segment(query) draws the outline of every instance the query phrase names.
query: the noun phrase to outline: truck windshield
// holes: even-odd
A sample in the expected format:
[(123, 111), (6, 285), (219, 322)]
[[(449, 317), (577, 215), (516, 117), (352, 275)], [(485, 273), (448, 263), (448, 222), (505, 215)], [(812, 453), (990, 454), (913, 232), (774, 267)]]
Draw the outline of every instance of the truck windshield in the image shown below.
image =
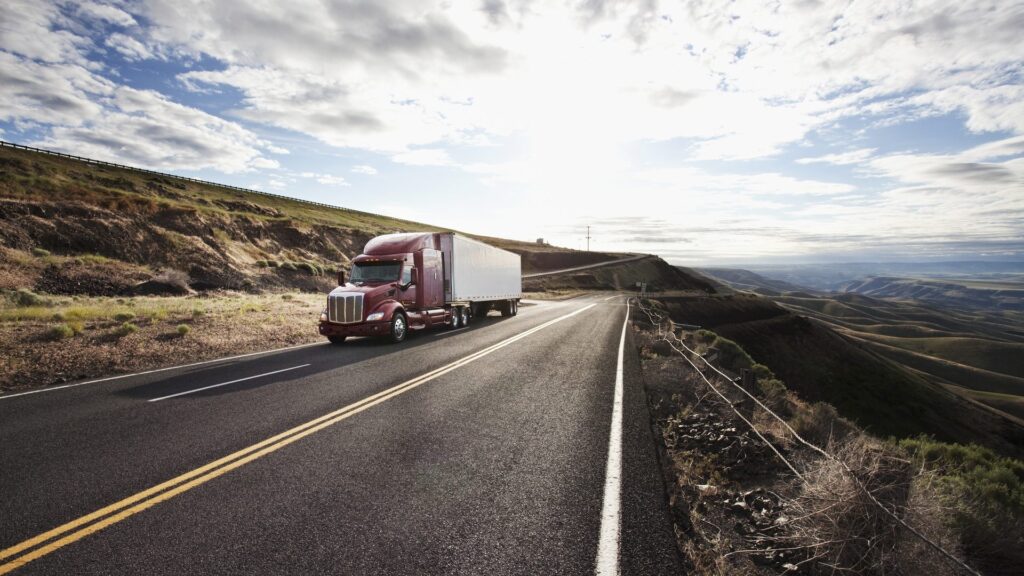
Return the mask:
[(356, 283), (365, 283), (388, 282), (394, 281), (398, 279), (402, 263), (400, 262), (360, 262), (353, 265), (351, 271), (351, 282)]

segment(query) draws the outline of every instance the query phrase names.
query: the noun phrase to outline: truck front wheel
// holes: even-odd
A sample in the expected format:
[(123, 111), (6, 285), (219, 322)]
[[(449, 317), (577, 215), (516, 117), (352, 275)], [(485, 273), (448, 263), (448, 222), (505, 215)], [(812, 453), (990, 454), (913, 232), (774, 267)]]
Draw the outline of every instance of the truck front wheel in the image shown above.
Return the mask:
[(343, 335), (339, 336), (333, 335), (327, 337), (329, 341), (332, 345), (339, 345), (345, 342), (346, 336)]
[(404, 314), (400, 313), (395, 313), (390, 325), (390, 337), (393, 343), (397, 343), (402, 342), (405, 338), (407, 334), (407, 320)]

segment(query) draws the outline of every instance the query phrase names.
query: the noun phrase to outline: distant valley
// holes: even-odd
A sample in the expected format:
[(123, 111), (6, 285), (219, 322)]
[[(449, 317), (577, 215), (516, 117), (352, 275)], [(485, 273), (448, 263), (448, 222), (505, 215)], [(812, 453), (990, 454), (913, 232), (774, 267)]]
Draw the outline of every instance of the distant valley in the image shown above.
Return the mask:
[[(791, 267), (779, 273), (762, 270), (711, 268), (699, 270), (732, 289), (765, 296), (793, 312), (828, 326), (852, 341), (930, 381), (968, 399), (1018, 419), (1024, 418), (1024, 274), (1019, 273), (1021, 263), (975, 263), (944, 265), (906, 265), (913, 277), (893, 275), (896, 265), (852, 265), (844, 271), (837, 265)], [(891, 275), (854, 277), (858, 270)]]

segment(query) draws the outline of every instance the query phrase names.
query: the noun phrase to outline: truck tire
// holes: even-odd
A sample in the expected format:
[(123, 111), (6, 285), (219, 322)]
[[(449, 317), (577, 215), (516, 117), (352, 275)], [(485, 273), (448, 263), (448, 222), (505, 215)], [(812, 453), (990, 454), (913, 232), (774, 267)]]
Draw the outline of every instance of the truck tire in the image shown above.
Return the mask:
[(469, 326), (471, 315), (469, 307), (461, 307), (461, 323), (463, 327)]
[(512, 309), (511, 315), (515, 317), (518, 313), (518, 300), (512, 300), (511, 303), (511, 311)]
[(502, 317), (509, 317), (513, 316), (513, 301), (509, 300), (507, 301), (503, 301), (500, 305), (500, 312)]
[(339, 336), (329, 336), (327, 337), (329, 341), (332, 345), (339, 345), (345, 342), (346, 336), (343, 335)]
[(460, 307), (453, 307), (451, 310), (451, 318), (449, 328), (453, 330), (457, 329), (461, 327), (461, 316)]
[(392, 342), (399, 343), (403, 341), (406, 337), (408, 330), (407, 317), (402, 313), (399, 312), (394, 314), (390, 326), (389, 336)]

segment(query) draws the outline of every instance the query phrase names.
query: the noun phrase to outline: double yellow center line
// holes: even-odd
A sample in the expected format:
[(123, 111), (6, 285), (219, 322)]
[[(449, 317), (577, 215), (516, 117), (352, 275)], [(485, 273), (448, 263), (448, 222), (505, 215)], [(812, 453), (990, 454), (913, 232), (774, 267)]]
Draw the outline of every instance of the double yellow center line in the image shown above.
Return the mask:
[(28, 563), (209, 481), (356, 414), (404, 393), (552, 325), (582, 312), (596, 305), (591, 304), (549, 321), (446, 365), (293, 428), (133, 495), (17, 544), (0, 552), (0, 561), (11, 558), (0, 566), (0, 575), (8, 573)]

